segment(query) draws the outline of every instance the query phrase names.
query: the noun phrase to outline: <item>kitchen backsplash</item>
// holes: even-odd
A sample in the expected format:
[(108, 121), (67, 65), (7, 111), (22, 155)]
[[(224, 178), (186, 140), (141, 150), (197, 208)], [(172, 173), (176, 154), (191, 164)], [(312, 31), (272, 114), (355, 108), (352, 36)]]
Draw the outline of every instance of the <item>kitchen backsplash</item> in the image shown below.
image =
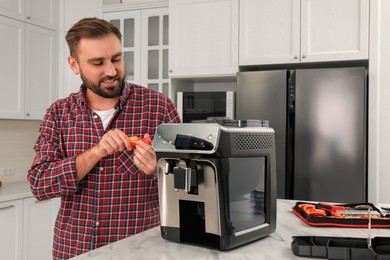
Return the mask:
[[(0, 120), (0, 170), (3, 170), (2, 174), (0, 171), (0, 179), (3, 183), (22, 181), (25, 181), (28, 170), (30, 167), (35, 154), (34, 153), (33, 148), (38, 136), (40, 121), (20, 120)], [(7, 174), (3, 173), (5, 169)], [(11, 175), (8, 173), (11, 172)]]

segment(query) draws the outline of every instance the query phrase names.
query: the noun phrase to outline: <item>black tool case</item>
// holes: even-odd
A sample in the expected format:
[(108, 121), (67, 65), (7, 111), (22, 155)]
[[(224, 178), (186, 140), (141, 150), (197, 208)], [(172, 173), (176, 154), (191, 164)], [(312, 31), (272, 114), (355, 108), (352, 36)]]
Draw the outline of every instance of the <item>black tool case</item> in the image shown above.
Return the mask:
[(298, 256), (305, 257), (347, 260), (390, 260), (390, 237), (376, 237), (371, 239), (371, 245), (367, 238), (334, 237), (312, 236), (292, 236), (293, 240), (291, 244), (291, 248), (294, 254)]

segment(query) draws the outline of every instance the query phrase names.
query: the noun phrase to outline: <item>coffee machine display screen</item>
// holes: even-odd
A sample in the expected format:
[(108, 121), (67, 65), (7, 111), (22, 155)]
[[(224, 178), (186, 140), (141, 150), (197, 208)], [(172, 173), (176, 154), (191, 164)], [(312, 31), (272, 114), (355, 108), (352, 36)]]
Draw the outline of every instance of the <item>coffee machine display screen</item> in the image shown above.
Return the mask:
[(229, 178), (229, 206), (230, 220), (234, 228), (234, 232), (236, 232), (266, 223), (265, 222), (266, 211), (265, 206), (265, 186), (266, 157), (246, 157), (244, 158), (229, 158), (230, 171)]

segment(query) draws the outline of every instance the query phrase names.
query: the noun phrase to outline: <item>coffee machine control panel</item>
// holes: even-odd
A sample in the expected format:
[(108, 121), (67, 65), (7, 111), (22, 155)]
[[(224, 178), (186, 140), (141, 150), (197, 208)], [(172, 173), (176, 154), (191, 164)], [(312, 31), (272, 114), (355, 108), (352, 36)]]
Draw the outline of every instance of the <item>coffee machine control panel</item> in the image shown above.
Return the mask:
[(220, 125), (216, 123), (209, 123), (205, 124), (199, 123), (183, 123), (181, 124), (163, 124), (158, 127), (153, 140), (153, 147), (156, 152), (189, 153), (196, 153), (211, 154), (215, 152), (218, 146), (220, 131)]

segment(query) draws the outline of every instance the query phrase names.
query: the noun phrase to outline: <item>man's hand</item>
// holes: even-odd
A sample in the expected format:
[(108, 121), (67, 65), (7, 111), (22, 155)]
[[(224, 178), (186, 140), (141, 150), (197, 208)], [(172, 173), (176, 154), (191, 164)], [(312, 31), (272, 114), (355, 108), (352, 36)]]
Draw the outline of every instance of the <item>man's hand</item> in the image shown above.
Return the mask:
[(118, 129), (114, 129), (107, 132), (95, 147), (96, 148), (95, 152), (103, 158), (109, 155), (113, 154), (117, 152), (126, 150), (130, 150), (132, 147), (128, 139), (128, 136), (122, 131)]
[(113, 154), (120, 151), (124, 151), (126, 149), (130, 150), (132, 147), (130, 143), (126, 134), (120, 130), (116, 129), (115, 130), (111, 130), (104, 135), (97, 145), (86, 151), (77, 156), (76, 161), (76, 165), (77, 177), (79, 181), (83, 179), (91, 170), (96, 164), (100, 160), (108, 155)]
[[(134, 155), (133, 159), (137, 167), (141, 169), (146, 175), (156, 175), (157, 173), (157, 159), (156, 154), (152, 147), (149, 143), (145, 142), (141, 139), (139, 139), (135, 147), (134, 151)], [(143, 138), (148, 141), (150, 138), (149, 134), (145, 134)]]

